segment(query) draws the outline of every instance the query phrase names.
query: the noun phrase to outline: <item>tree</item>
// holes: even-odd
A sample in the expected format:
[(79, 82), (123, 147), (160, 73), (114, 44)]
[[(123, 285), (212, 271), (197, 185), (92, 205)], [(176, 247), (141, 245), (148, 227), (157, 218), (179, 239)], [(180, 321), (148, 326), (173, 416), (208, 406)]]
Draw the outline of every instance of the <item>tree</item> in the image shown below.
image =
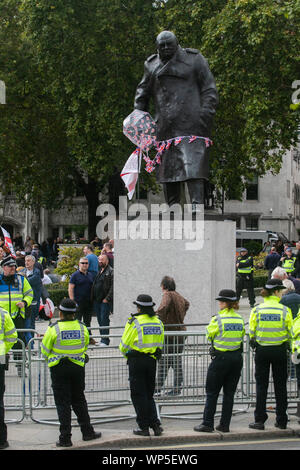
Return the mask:
[(116, 172), (121, 170), (132, 149), (132, 145), (122, 134), (122, 120), (132, 111), (134, 90), (140, 76), (142, 62), (151, 52), (155, 34), (155, 16), (158, 10), (150, 3), (146, 5), (140, 0), (119, 1), (73, 0), (34, 1), (3, 0), (0, 37), (7, 47), (1, 51), (2, 58), (1, 77), (6, 81), (8, 93), (7, 106), (1, 108), (0, 121), (0, 167), (3, 190), (13, 191), (26, 206), (59, 208), (79, 185), (88, 202), (89, 237), (95, 235), (98, 194)]
[(117, 168), (120, 171), (132, 150), (130, 142), (122, 135), (122, 121), (132, 111), (134, 91), (141, 72), (141, 63), (152, 51), (152, 46), (155, 36), (155, 17), (157, 10), (150, 2), (145, 3), (140, 0), (128, 0), (121, 3), (117, 0), (64, 0), (42, 1), (27, 0), (22, 2), (22, 21), (26, 35), (32, 44), (37, 68), (42, 77), (47, 77), (46, 90), (55, 102), (65, 130), (69, 155), (88, 176), (88, 182), (79, 182), (87, 198), (89, 209), (89, 219), (95, 229), (98, 186), (99, 177), (104, 185)]
[(236, 198), (240, 196), (248, 180), (255, 175), (262, 176), (268, 171), (276, 173), (280, 170), (283, 155), (297, 140), (297, 130), (300, 120), (290, 108), (293, 81), (298, 78), (299, 64), (299, 52), (300, 0), (219, 0), (214, 2), (187, 0), (168, 0), (164, 12), (165, 23), (173, 29), (184, 47), (197, 47), (208, 60), (219, 90), (220, 102), (216, 116), (211, 159), (212, 181), (226, 190), (235, 190)]

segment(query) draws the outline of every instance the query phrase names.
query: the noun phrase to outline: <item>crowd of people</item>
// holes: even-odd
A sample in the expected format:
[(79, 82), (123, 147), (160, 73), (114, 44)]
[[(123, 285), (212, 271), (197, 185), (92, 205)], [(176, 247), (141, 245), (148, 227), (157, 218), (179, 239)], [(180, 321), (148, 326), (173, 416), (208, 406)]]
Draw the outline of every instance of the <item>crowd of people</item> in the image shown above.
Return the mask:
[[(268, 272), (268, 279), (272, 279), (274, 271), (278, 276), (280, 272), (280, 279), (292, 281), (295, 292), (300, 295), (300, 241), (294, 243), (292, 247), (290, 243), (285, 243), (281, 240), (273, 243), (267, 242), (262, 250), (267, 254), (265, 255), (263, 268)], [(246, 289), (251, 309), (255, 304), (254, 278), (253, 276), (255, 267), (254, 264), (254, 258), (249, 253), (247, 248), (240, 248), (236, 261), (236, 268), (237, 272), (236, 277), (236, 288), (238, 300), (240, 299), (243, 289)], [(287, 288), (292, 289), (291, 284)], [(276, 268), (282, 268), (276, 270)]]
[[(91, 318), (94, 313), (99, 321), (100, 335), (108, 335), (109, 330), (101, 327), (109, 325), (109, 316), (112, 312), (113, 304), (113, 273), (114, 251), (114, 241), (103, 242), (96, 236), (88, 245), (82, 245), (83, 256), (79, 261), (78, 269), (70, 277), (68, 290), (69, 298), (77, 302), (77, 318), (83, 321), (88, 328), (91, 326)], [(18, 232), (13, 240), (15, 255), (13, 256), (16, 267), (16, 272), (27, 279), (33, 291), (33, 301), (31, 305), (30, 312), (26, 317), (24, 328), (34, 330), (36, 321), (53, 317), (54, 309), (47, 287), (51, 284), (63, 281), (64, 277), (53, 273), (53, 267), (56, 266), (59, 246), (62, 240), (58, 238), (51, 243), (51, 238), (41, 244), (35, 243), (29, 235), (24, 242)], [(3, 238), (0, 238), (0, 262), (11, 253)], [(109, 345), (109, 338), (103, 337), (100, 346)], [(26, 332), (25, 336), (27, 345), (34, 334)], [(101, 248), (101, 255), (97, 256), (93, 253), (96, 248)], [(3, 269), (0, 263), (0, 274), (3, 274)], [(95, 340), (91, 338), (91, 344), (95, 344)]]
[[(100, 255), (96, 257), (92, 243), (84, 246), (77, 270), (71, 275), (68, 285), (68, 298), (63, 299), (58, 306), (59, 319), (49, 325), (42, 341), (41, 349), (50, 369), (54, 397), (60, 424), (60, 435), (57, 445), (61, 447), (71, 447), (71, 410), (75, 411), (84, 441), (102, 437), (91, 425), (84, 393), (84, 367), (88, 360), (87, 349), (89, 344), (95, 345), (95, 341), (90, 332), (92, 314), (96, 314), (100, 330), (100, 347), (107, 347), (109, 343), (109, 317), (113, 310), (113, 268), (114, 254), (113, 241), (104, 244)], [(149, 436), (151, 428), (156, 436), (162, 435), (163, 431), (154, 400), (155, 395), (161, 395), (169, 369), (173, 368), (173, 388), (166, 393), (171, 396), (180, 395), (183, 385), (182, 353), (184, 349), (186, 328), (184, 322), (189, 306), (189, 301), (176, 291), (175, 279), (165, 275), (161, 281), (162, 299), (157, 309), (150, 295), (140, 294), (134, 302), (137, 311), (128, 319), (119, 346), (120, 351), (127, 360), (131, 398), (135, 409), (138, 428), (132, 431), (135, 435)], [(264, 302), (252, 306), (249, 322), (250, 345), (255, 351), (256, 406), (254, 412), (254, 422), (249, 424), (249, 428), (263, 430), (268, 417), (266, 409), (270, 370), (272, 370), (276, 403), (276, 427), (286, 429), (288, 398), (287, 394), (288, 358), (292, 353), (299, 391), (300, 387), (300, 280), (292, 276), (296, 271), (298, 254), (294, 255), (287, 245), (277, 260), (261, 293)], [(194, 427), (195, 432), (212, 432), (218, 397), (223, 388), (223, 401), (220, 422), (216, 429), (222, 432), (229, 432), (235, 393), (242, 371), (245, 328), (244, 320), (239, 313), (239, 292), (223, 288), (216, 299), (219, 303), (219, 311), (212, 318), (206, 329), (206, 338), (211, 343), (210, 354), (212, 359), (207, 371), (206, 384), (206, 400), (202, 423)], [(19, 337), (27, 346), (32, 334), (21, 329), (34, 330), (43, 288), (42, 280), (47, 270), (37, 244), (32, 244), (30, 253), (25, 254), (24, 264), (20, 256), (15, 258), (8, 253), (3, 241), (0, 241), (1, 258), (0, 289), (0, 318), (4, 340), (11, 344), (5, 348), (5, 355), (11, 347), (15, 349), (14, 357), (20, 377), (24, 372), (16, 343)], [(242, 279), (249, 280), (253, 272), (253, 261), (246, 250), (242, 249), (237, 261), (237, 270)], [(0, 449), (8, 446), (3, 404), (4, 375), (0, 369), (1, 392), (0, 407)], [(268, 257), (278, 252), (271, 247)], [(165, 331), (172, 332), (165, 336)]]

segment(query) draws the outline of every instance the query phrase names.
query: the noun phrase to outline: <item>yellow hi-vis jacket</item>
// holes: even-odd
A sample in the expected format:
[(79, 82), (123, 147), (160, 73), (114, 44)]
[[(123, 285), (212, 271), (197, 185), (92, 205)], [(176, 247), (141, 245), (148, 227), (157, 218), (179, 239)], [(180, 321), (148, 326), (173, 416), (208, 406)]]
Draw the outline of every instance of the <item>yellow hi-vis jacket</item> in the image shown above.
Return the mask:
[(119, 347), (120, 351), (125, 357), (131, 351), (136, 351), (147, 354), (156, 359), (154, 354), (157, 348), (162, 349), (164, 340), (164, 326), (161, 320), (156, 315), (152, 316), (145, 314), (140, 314), (136, 315), (132, 315), (129, 319), (125, 327), (124, 333), (123, 333)]
[(293, 320), (292, 333), (292, 353), (296, 352), (297, 353), (299, 354), (300, 352), (300, 312), (299, 310), (297, 317)]
[(296, 257), (294, 256), (290, 257), (286, 257), (282, 263), (282, 268), (288, 273), (292, 273), (295, 269), (295, 267)]
[(271, 296), (264, 298), (264, 302), (252, 309), (249, 322), (249, 333), (250, 339), (255, 339), (257, 343), (263, 346), (279, 346), (285, 342), (290, 342), (291, 338), (291, 332), (293, 320), (291, 310), (287, 307), (279, 303), (280, 298), (276, 296)]
[(5, 364), (5, 356), (9, 351), (17, 340), (18, 335), (11, 317), (8, 312), (1, 308), (0, 309), (0, 364)]
[(44, 336), (41, 347), (41, 351), (50, 367), (57, 365), (61, 359), (66, 358), (78, 365), (83, 366), (85, 365), (85, 353), (89, 344), (89, 333), (85, 325), (81, 322), (77, 320), (58, 320), (58, 321), (49, 326)]
[(250, 256), (246, 258), (246, 259), (242, 257), (238, 257), (237, 259), (237, 263), (239, 263), (238, 269), (238, 273), (243, 274), (249, 274), (253, 273), (254, 268), (253, 267), (253, 258)]
[(213, 317), (206, 329), (207, 333), (206, 336), (208, 340), (212, 342), (215, 349), (221, 351), (232, 351), (240, 349), (245, 334), (244, 321), (242, 317), (232, 309), (226, 308), (218, 312), (218, 314)]
[(4, 280), (2, 275), (0, 275), (0, 307), (7, 311), (13, 319), (19, 314), (25, 319), (25, 308), (20, 310), (16, 303), (22, 302), (26, 302), (27, 306), (31, 305), (33, 298), (33, 291), (27, 279), (23, 276), (19, 274), (15, 274), (15, 281), (11, 284), (7, 284)]

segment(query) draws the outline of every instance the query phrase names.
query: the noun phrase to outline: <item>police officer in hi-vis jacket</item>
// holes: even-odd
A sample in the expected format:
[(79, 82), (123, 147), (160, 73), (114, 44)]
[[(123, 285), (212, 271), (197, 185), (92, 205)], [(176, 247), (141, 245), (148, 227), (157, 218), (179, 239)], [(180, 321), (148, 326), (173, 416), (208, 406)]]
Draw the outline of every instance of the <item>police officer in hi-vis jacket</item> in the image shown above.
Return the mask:
[(134, 435), (149, 436), (149, 428), (152, 428), (155, 436), (161, 435), (163, 431), (160, 425), (160, 420), (158, 419), (156, 407), (153, 397), (155, 387), (156, 367), (157, 360), (161, 355), (161, 351), (163, 347), (164, 335), (164, 325), (154, 312), (153, 307), (155, 304), (150, 296), (141, 294), (134, 303), (137, 307), (137, 312), (130, 317), (125, 327), (119, 347), (120, 351), (127, 359), (129, 370), (129, 377), (131, 396), (132, 402), (136, 412), (136, 420), (139, 428), (133, 431)]
[(54, 397), (60, 424), (60, 436), (56, 446), (63, 447), (72, 447), (71, 434), (71, 408), (76, 415), (83, 436), (83, 440), (87, 441), (100, 438), (101, 432), (95, 432), (91, 424), (84, 392), (85, 386), (85, 365), (88, 359), (86, 353), (89, 343), (89, 333), (85, 325), (75, 318), (77, 310), (77, 304), (71, 299), (63, 299), (59, 306), (59, 320), (48, 327), (43, 339), (41, 349), (50, 369)]

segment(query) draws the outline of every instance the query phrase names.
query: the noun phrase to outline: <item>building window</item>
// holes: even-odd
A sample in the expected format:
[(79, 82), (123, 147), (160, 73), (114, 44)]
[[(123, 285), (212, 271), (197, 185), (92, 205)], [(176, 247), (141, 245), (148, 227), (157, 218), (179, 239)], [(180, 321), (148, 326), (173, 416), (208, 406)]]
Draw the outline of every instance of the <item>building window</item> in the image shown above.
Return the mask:
[(291, 181), (287, 180), (287, 198), (290, 198), (290, 182)]
[(259, 218), (257, 217), (247, 217), (245, 218), (246, 224), (246, 230), (258, 230), (258, 222)]
[(254, 179), (248, 181), (246, 191), (246, 200), (258, 200), (258, 177), (256, 176), (252, 178)]

